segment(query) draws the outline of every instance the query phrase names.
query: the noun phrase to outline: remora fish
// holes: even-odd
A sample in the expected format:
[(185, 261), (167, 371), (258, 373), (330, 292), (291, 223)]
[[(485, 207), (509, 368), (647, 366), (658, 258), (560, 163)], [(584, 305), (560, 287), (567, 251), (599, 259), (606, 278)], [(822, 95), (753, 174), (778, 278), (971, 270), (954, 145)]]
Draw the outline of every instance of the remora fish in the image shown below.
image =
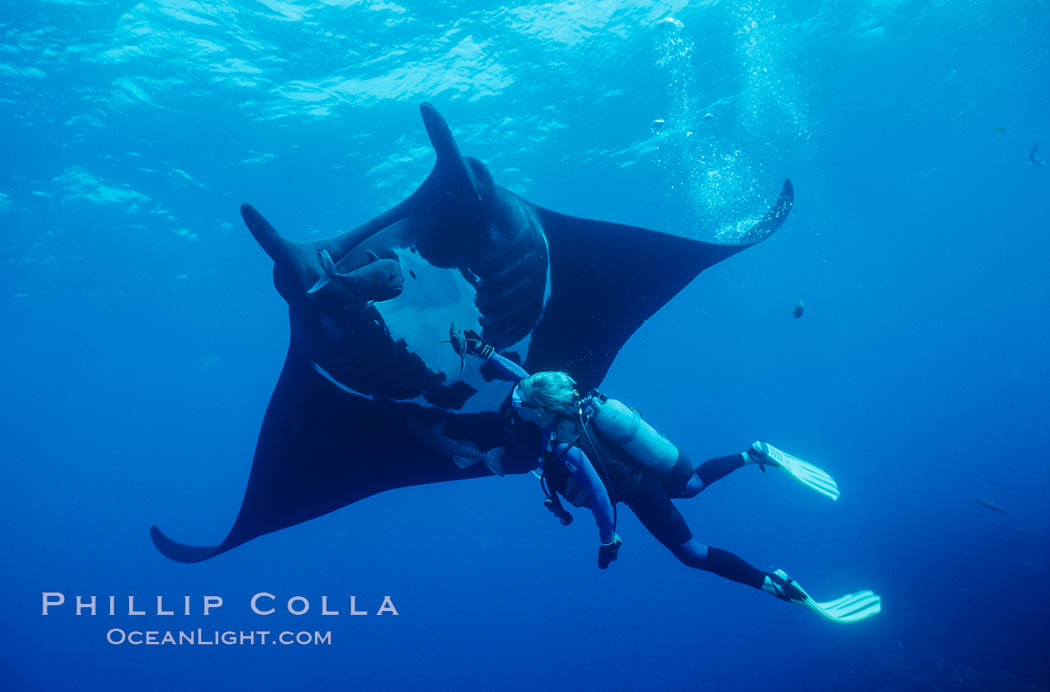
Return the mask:
[(1000, 512), (1004, 515), (1008, 513), (1006, 509), (993, 500), (983, 496), (976, 499), (976, 502), (980, 505), (992, 510)]

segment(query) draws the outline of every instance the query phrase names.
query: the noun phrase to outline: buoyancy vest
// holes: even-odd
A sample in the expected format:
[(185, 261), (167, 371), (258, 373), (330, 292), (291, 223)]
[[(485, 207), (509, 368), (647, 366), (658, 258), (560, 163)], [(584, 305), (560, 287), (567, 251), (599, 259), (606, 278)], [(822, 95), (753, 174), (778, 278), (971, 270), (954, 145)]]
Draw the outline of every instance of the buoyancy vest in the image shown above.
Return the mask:
[[(612, 504), (621, 501), (636, 487), (641, 478), (641, 471), (629, 456), (627, 455), (598, 430), (591, 428), (586, 435), (581, 434), (573, 444), (581, 449), (587, 456), (605, 485)], [(557, 492), (573, 505), (579, 507), (589, 506), (589, 496), (585, 489), (577, 483), (572, 474), (554, 451), (557, 443), (552, 443), (543, 458), (543, 474), (552, 490)]]
[[(594, 390), (580, 401), (580, 421), (586, 429), (586, 434), (581, 433), (575, 442), (587, 455), (607, 486), (611, 501), (615, 503), (625, 498), (637, 485), (643, 472), (652, 473), (672, 497), (679, 496), (693, 472), (691, 461), (677, 447), (645, 421), (637, 411)], [(575, 506), (588, 506), (589, 498), (562, 463), (548, 463), (555, 458), (552, 450), (545, 455), (544, 473), (552, 490), (557, 491)], [(603, 477), (602, 465), (608, 478)]]

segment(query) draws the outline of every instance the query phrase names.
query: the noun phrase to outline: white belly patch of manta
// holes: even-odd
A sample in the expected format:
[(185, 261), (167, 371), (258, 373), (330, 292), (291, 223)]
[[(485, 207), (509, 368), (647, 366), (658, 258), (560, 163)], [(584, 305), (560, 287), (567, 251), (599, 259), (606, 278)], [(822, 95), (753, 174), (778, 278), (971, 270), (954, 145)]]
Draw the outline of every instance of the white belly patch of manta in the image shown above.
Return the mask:
[[(481, 334), (481, 313), (475, 304), (477, 291), (457, 269), (436, 267), (425, 260), (413, 249), (403, 248), (396, 251), (404, 276), (404, 285), (401, 295), (394, 299), (375, 304), (392, 339), (404, 341), (408, 349), (420, 357), (431, 371), (444, 374), (446, 385), (461, 381), (478, 390), (464, 405), (462, 412), (477, 412), (495, 409), (506, 398), (513, 384), (505, 381), (484, 381), (479, 372), (480, 361), (467, 355), (464, 361), (448, 342), (451, 324), (462, 330), (472, 329)], [(527, 356), (531, 333), (503, 352), (516, 353), (523, 363)], [(429, 407), (422, 397), (418, 397), (412, 401)]]

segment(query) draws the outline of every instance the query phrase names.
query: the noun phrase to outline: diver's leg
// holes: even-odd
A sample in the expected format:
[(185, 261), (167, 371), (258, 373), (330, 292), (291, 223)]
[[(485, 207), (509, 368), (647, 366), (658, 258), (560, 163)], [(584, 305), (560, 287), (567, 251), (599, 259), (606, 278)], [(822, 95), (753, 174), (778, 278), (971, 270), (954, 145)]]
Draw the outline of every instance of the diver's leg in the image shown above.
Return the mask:
[(694, 473), (689, 479), (687, 483), (678, 497), (682, 499), (686, 499), (694, 497), (704, 488), (703, 483)]
[(727, 579), (764, 590), (768, 582), (773, 587), (768, 575), (736, 555), (721, 549), (706, 546), (693, 539), (690, 529), (660, 483), (648, 474), (644, 474), (638, 486), (624, 500), (647, 529), (680, 560), (688, 566), (712, 572)]
[(771, 573), (761, 571), (733, 553), (704, 545), (693, 539), (691, 532), (661, 483), (648, 474), (643, 474), (643, 480), (624, 500), (651, 533), (686, 565), (715, 573), (724, 578), (762, 590), (779, 599), (811, 609), (826, 618), (842, 623), (859, 621), (873, 616), (881, 611), (881, 598), (869, 590), (854, 593), (826, 602), (818, 602), (809, 597), (801, 587), (781, 569)]
[(671, 501), (669, 495), (663, 485), (649, 473), (643, 473), (638, 485), (626, 495), (624, 501), (653, 536), (671, 551), (692, 538), (692, 534), (684, 519)]
[(677, 497), (686, 498), (693, 497), (716, 481), (724, 477), (733, 471), (743, 466), (750, 461), (746, 454), (741, 453), (707, 460), (695, 468), (692, 476), (686, 485), (684, 491)]
[(756, 588), (763, 588), (767, 578), (766, 573), (760, 570), (738, 556), (730, 552), (701, 544), (694, 539), (691, 539), (671, 551), (684, 563), (691, 567), (712, 572), (724, 578)]
[(692, 539), (672, 551), (684, 564), (709, 571), (730, 580), (760, 589), (783, 600), (790, 601), (805, 598), (800, 590), (792, 583), (773, 574), (760, 570), (733, 553), (721, 549), (703, 545)]

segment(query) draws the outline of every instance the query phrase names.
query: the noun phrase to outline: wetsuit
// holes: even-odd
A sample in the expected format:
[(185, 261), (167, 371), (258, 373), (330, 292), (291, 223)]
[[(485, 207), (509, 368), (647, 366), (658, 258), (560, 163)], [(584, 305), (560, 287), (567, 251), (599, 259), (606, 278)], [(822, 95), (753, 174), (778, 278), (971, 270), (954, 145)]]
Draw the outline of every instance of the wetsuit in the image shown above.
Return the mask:
[[(744, 465), (747, 458), (742, 454), (710, 459), (693, 470), (687, 456), (681, 450), (673, 471), (659, 478), (637, 462), (617, 444), (603, 435), (594, 425), (587, 425), (587, 434), (580, 433), (572, 443), (554, 440), (550, 430), (545, 431), (544, 472), (552, 489), (579, 506), (589, 506), (595, 517), (601, 541), (606, 544), (615, 536), (613, 505), (621, 501), (631, 509), (651, 534), (688, 566), (713, 572), (725, 578), (762, 589), (767, 574), (731, 552), (701, 544), (693, 539), (692, 532), (670, 498), (691, 498), (712, 483)], [(489, 360), (505, 378), (513, 381), (529, 375), (519, 365), (493, 352)], [(601, 460), (601, 476), (592, 459)]]
[[(705, 546), (694, 540), (687, 523), (673, 503), (665, 485), (656, 475), (626, 460), (626, 455), (598, 431), (590, 429), (590, 441), (570, 446), (563, 442), (556, 443), (545, 455), (544, 472), (552, 489), (563, 494), (572, 503), (590, 507), (596, 519), (601, 540), (606, 543), (613, 537), (612, 503), (622, 502), (628, 506), (652, 535), (688, 566), (713, 572), (725, 578), (761, 589), (767, 574), (734, 554), (718, 548)], [(709, 459), (694, 470), (702, 489), (745, 464), (743, 454)], [(591, 456), (601, 459), (608, 480), (603, 480), (591, 460)], [(686, 493), (675, 497), (692, 497)]]

